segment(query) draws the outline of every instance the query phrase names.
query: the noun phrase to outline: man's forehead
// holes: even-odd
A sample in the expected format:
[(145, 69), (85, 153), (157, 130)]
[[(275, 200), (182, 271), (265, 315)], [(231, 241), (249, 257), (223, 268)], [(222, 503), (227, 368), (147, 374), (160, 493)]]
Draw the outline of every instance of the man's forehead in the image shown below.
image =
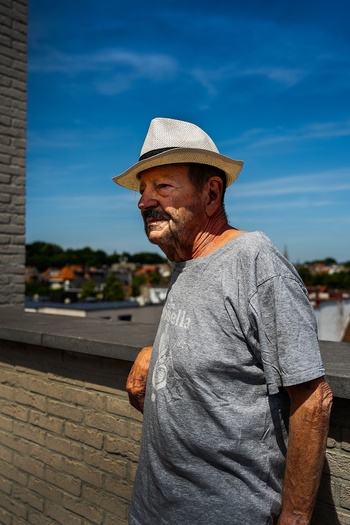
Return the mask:
[(189, 172), (189, 167), (187, 163), (179, 163), (175, 164), (169, 164), (160, 166), (156, 166), (143, 171), (138, 174), (138, 177), (140, 181), (150, 178), (156, 177), (155, 178), (184, 176), (188, 176)]

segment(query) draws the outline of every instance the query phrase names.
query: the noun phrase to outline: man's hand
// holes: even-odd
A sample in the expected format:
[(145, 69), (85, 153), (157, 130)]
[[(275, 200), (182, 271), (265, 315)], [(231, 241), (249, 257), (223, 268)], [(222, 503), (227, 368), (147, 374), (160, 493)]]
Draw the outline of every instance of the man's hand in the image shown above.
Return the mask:
[(143, 348), (137, 356), (129, 374), (126, 385), (126, 389), (129, 395), (129, 400), (131, 405), (138, 410), (143, 413), (146, 385), (152, 350), (153, 346), (149, 346)]

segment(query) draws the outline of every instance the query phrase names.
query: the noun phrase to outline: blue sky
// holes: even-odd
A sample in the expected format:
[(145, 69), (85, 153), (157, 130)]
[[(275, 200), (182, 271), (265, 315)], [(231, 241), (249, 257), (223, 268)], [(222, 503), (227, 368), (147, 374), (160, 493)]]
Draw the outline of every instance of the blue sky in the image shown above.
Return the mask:
[(294, 263), (332, 256), (339, 262), (350, 260), (350, 114), (350, 3), (346, 0), (271, 1), (267, 0), (175, 1), (129, 2), (110, 0), (61, 0), (54, 2), (36, 0), (29, 3), (28, 54), (27, 227), (27, 242), (46, 241), (73, 248), (88, 246), (108, 252), (159, 251), (146, 240), (137, 206), (138, 194), (116, 186), (110, 179), (136, 162), (151, 119), (158, 116), (183, 119), (196, 123), (210, 135), (222, 153), (245, 162), (238, 180), (227, 192), (226, 208), (231, 224), (242, 229), (264, 231), (282, 252), (287, 245), (289, 257)]

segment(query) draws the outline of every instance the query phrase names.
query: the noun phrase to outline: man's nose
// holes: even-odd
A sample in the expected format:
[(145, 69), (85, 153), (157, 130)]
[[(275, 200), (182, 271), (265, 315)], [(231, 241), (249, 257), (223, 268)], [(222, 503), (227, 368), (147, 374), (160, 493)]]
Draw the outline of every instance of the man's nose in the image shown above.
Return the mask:
[(151, 207), (156, 207), (158, 204), (158, 202), (154, 195), (152, 191), (148, 190), (144, 190), (139, 200), (138, 204), (138, 208), (141, 210)]

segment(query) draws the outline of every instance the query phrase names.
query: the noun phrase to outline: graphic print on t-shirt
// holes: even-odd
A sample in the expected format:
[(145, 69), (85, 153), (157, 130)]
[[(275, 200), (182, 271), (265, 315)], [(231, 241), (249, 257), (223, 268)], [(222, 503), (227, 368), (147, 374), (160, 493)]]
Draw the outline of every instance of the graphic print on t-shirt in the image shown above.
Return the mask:
[(152, 377), (152, 385), (153, 389), (151, 397), (152, 402), (156, 400), (156, 392), (164, 388), (172, 382), (173, 395), (176, 395), (176, 384), (180, 377), (174, 370), (173, 357), (173, 352), (179, 352), (183, 355), (187, 346), (184, 339), (181, 335), (182, 330), (188, 330), (190, 325), (190, 320), (185, 311), (180, 310), (175, 310), (173, 303), (170, 299), (164, 308), (161, 326), (163, 330), (159, 340), (158, 349), (158, 356), (155, 365)]
[[(169, 346), (168, 335), (168, 331), (166, 326), (165, 330), (161, 336), (159, 344), (159, 351), (157, 361), (154, 370), (152, 380), (153, 389), (156, 391), (160, 389), (165, 387), (167, 383), (168, 370), (172, 368), (172, 358)], [(156, 396), (155, 391), (152, 394), (152, 401), (154, 401)]]

